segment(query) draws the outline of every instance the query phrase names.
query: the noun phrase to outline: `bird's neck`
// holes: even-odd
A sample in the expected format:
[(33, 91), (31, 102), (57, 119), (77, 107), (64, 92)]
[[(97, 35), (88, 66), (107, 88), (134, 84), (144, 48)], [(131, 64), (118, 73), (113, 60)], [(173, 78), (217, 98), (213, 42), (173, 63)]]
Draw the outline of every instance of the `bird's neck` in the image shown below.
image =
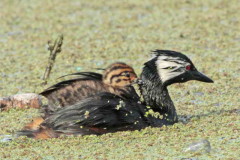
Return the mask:
[(151, 107), (151, 109), (155, 112), (159, 112), (159, 113), (164, 116), (162, 117), (166, 120), (171, 124), (177, 122), (177, 115), (175, 107), (168, 92), (167, 87), (163, 85), (156, 71), (153, 70), (153, 69), (146, 66), (145, 66), (141, 75), (141, 78), (143, 82), (140, 86), (141, 93), (144, 99), (144, 101), (146, 105)]

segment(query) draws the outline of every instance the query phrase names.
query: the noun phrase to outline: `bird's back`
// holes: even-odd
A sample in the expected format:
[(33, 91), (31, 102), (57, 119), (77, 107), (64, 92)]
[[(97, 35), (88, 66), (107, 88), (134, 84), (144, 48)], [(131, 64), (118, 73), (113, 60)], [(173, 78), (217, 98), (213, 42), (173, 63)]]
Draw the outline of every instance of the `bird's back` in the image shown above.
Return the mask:
[(70, 74), (78, 77), (63, 81), (56, 84), (52, 86), (40, 93), (41, 95), (45, 96), (48, 100), (48, 105), (44, 107), (45, 113), (48, 114), (56, 111), (63, 107), (73, 105), (78, 102), (86, 98), (93, 96), (102, 92), (107, 92), (112, 93), (121, 97), (125, 97), (137, 99), (139, 98), (135, 90), (131, 85), (132, 81), (137, 78), (137, 77), (132, 67), (124, 63), (118, 62), (112, 64), (105, 69), (103, 75), (98, 73), (92, 72), (81, 72)]

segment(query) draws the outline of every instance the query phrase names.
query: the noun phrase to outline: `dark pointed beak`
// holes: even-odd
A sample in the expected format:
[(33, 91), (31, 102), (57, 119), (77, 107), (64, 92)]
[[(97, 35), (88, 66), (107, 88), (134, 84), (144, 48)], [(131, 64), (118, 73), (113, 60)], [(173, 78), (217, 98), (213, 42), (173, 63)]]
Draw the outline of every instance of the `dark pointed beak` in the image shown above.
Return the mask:
[(196, 80), (208, 83), (213, 83), (214, 81), (202, 73), (196, 70), (195, 71), (191, 71), (192, 79), (195, 80)]

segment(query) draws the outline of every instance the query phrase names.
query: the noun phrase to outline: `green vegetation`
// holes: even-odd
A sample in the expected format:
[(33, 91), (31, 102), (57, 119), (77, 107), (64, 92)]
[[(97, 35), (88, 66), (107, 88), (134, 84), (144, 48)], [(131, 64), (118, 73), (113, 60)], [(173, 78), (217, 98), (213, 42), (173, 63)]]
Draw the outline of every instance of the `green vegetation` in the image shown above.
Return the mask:
[[(157, 0), (147, 1), (129, 0), (131, 1), (117, 0), (107, 1), (103, 0), (85, 1), (72, 0), (52, 1), (23, 0), (19, 1), (9, 0), (1, 0), (0, 5), (1, 9), (0, 16), (1, 20), (0, 27), (0, 97), (20, 93), (33, 92), (38, 93), (48, 86), (40, 85), (49, 56), (46, 46), (48, 40), (53, 40), (60, 34), (64, 35), (62, 51), (57, 57), (48, 85), (57, 82), (56, 78), (66, 74), (81, 71), (93, 71), (97, 68), (104, 67), (115, 61), (123, 61), (133, 66), (138, 74), (141, 72), (142, 65), (149, 57), (149, 51), (156, 49), (167, 49), (180, 51), (191, 57), (197, 68), (213, 79), (216, 83), (210, 84), (192, 81), (184, 84), (177, 84), (169, 87), (170, 93), (177, 109), (179, 115), (188, 116), (193, 116), (187, 124), (179, 123), (172, 126), (160, 128), (148, 128), (141, 131), (121, 132), (99, 136), (69, 137), (47, 140), (34, 140), (23, 137), (9, 142), (0, 142), (0, 159), (110, 159), (180, 159), (184, 158), (207, 159), (239, 159), (240, 141), (239, 137), (240, 111), (239, 87), (240, 73), (240, 13), (238, 0), (213, 0), (197, 1), (183, 0), (161, 1)], [(32, 109), (26, 110), (13, 109), (9, 111), (0, 113), (0, 134), (10, 134), (22, 128), (30, 119), (38, 114), (37, 110)], [(184, 152), (185, 148), (190, 144), (201, 139), (208, 139), (211, 144), (212, 149), (210, 153)]]

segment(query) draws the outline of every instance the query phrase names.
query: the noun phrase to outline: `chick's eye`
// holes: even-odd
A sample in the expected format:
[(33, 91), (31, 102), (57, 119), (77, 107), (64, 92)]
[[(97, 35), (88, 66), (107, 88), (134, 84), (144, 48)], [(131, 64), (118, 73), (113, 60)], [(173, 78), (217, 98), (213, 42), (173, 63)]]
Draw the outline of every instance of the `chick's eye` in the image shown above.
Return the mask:
[(185, 70), (189, 70), (187, 71), (191, 70), (191, 65), (187, 65), (185, 68), (187, 69)]
[(130, 77), (130, 73), (128, 72), (124, 72), (123, 71), (122, 76)]

